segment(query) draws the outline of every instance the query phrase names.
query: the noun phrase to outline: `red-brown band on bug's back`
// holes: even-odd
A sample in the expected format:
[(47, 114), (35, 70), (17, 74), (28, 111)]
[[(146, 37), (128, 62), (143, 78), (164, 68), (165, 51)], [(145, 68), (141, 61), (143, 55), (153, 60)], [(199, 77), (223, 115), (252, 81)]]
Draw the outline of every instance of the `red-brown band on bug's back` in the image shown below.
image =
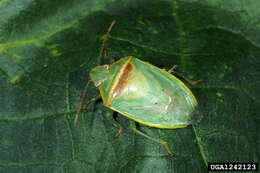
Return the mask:
[(112, 99), (119, 96), (126, 85), (130, 77), (131, 73), (131, 72), (133, 69), (133, 67), (130, 62), (132, 61), (133, 57), (129, 56), (126, 62), (119, 71), (118, 74), (114, 80), (110, 90), (109, 93), (107, 104), (109, 107)]
[(130, 78), (131, 72), (133, 68), (133, 67), (130, 62), (125, 66), (125, 69), (124, 67), (123, 72), (121, 76), (120, 76), (117, 84), (112, 94), (112, 98), (114, 98), (120, 96), (120, 95), (122, 92), (122, 91), (128, 82), (129, 78)]

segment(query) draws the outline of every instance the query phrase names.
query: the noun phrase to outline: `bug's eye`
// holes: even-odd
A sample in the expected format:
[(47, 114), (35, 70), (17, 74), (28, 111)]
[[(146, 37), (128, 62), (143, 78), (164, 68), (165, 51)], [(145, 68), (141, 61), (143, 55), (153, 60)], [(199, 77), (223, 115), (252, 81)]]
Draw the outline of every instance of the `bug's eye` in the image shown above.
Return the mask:
[(103, 65), (103, 67), (107, 70), (109, 70), (110, 66), (108, 65)]
[(153, 103), (156, 104), (158, 104), (158, 102)]

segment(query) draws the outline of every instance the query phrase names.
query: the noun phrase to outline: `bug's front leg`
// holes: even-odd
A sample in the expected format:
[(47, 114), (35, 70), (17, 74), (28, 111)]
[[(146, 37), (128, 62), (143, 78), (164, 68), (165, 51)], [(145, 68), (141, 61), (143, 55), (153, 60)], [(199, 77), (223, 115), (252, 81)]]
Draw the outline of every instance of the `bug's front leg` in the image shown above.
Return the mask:
[(158, 143), (162, 145), (168, 153), (169, 157), (173, 157), (174, 154), (173, 154), (172, 150), (171, 150), (169, 145), (168, 142), (165, 141), (161, 139), (152, 137), (144, 133), (138, 129), (137, 128), (136, 123), (134, 121), (130, 121), (130, 125), (132, 130), (136, 133), (137, 133), (148, 139)]
[(116, 139), (121, 136), (121, 135), (123, 131), (123, 127), (116, 119), (114, 115), (115, 115), (113, 111), (108, 111), (106, 114), (106, 118), (110, 120), (112, 120), (112, 124), (116, 127), (118, 128), (118, 130), (114, 136), (113, 135), (113, 139)]

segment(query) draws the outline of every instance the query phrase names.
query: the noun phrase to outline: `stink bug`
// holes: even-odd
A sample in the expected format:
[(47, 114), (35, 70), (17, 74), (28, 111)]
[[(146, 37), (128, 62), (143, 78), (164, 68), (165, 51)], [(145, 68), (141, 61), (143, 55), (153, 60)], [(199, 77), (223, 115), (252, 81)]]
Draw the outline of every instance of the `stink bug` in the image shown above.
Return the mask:
[[(157, 139), (150, 136), (137, 129), (134, 121), (151, 127), (166, 129), (184, 128), (191, 123), (193, 113), (195, 110), (198, 104), (196, 99), (188, 87), (176, 77), (169, 72), (163, 69), (161, 69), (153, 65), (131, 56), (128, 56), (117, 61), (110, 65), (104, 65), (93, 68), (90, 73), (90, 79), (95, 85), (99, 89), (101, 97), (105, 106), (125, 116), (133, 121), (130, 121), (133, 130), (137, 133), (164, 146), (170, 156), (174, 156), (167, 142), (160, 139)], [(116, 21), (113, 21), (108, 29), (107, 33), (104, 36), (99, 58), (106, 55), (106, 51), (105, 44), (110, 35), (110, 32)], [(88, 82), (81, 97), (81, 101), (78, 107), (76, 116), (74, 122), (76, 124), (83, 101), (89, 82)], [(122, 126), (118, 124), (120, 128), (116, 136), (119, 136), (122, 130)]]
[[(184, 83), (174, 76), (166, 71), (134, 57), (128, 56), (117, 61), (110, 65), (97, 66), (91, 70), (90, 75), (91, 80), (100, 91), (101, 97), (105, 106), (139, 123), (152, 127), (166, 129), (173, 129), (185, 127), (190, 124), (192, 115), (198, 103), (196, 99), (190, 90)], [(135, 128), (133, 129), (140, 134), (164, 145), (170, 155), (173, 155), (167, 143), (159, 139), (153, 139)]]

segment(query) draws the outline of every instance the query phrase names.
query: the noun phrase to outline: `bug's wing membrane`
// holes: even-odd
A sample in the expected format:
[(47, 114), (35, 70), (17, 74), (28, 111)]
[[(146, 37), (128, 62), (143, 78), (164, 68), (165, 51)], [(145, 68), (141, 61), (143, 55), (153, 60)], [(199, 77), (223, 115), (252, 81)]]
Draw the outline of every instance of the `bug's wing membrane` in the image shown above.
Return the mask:
[(122, 91), (121, 95), (112, 99), (112, 104), (111, 108), (131, 118), (147, 125), (157, 127), (172, 128), (189, 124), (191, 117), (193, 111), (197, 104), (196, 100), (189, 89), (179, 80), (168, 73), (150, 64), (144, 62), (137, 59), (133, 59), (131, 63), (133, 65), (133, 69), (131, 75), (127, 84)]

